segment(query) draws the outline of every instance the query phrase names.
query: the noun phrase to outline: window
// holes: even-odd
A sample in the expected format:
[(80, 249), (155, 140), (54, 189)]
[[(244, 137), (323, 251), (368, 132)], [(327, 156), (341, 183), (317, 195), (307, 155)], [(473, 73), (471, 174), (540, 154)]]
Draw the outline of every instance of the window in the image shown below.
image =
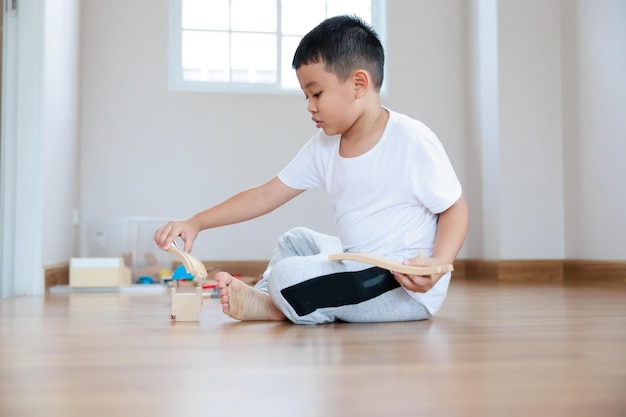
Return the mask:
[(170, 86), (172, 90), (278, 94), (301, 93), (294, 71), (291, 66), (293, 55), (301, 38), (310, 30), (327, 17), (343, 14), (357, 15), (372, 25), (384, 44), (384, 34), (385, 0), (170, 0), (170, 45), (169, 70)]

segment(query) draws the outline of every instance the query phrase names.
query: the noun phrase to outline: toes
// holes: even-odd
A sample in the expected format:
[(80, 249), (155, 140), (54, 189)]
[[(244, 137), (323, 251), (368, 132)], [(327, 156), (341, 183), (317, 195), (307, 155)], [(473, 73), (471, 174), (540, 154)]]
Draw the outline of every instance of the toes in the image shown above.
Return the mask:
[(233, 279), (233, 277), (229, 274), (225, 272), (218, 272), (215, 276), (216, 281), (217, 281), (220, 288), (224, 288), (231, 284)]

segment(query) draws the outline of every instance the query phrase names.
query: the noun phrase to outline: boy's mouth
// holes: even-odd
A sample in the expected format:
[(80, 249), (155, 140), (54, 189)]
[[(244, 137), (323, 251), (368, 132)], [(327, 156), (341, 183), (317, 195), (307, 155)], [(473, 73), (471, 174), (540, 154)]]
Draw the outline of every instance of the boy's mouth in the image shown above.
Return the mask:
[(322, 124), (322, 121), (318, 120), (314, 118), (312, 118), (312, 120), (315, 124), (316, 128), (321, 128)]

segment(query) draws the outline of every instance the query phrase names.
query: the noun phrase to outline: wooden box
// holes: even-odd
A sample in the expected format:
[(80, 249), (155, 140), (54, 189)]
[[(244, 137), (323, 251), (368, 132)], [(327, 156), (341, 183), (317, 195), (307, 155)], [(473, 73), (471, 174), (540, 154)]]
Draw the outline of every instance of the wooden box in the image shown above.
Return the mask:
[(74, 288), (97, 287), (123, 287), (131, 285), (131, 270), (124, 265), (124, 260), (121, 258), (73, 258), (70, 260), (69, 283), (70, 287)]
[(171, 319), (175, 321), (198, 321), (202, 310), (203, 299), (202, 288), (197, 286), (194, 291), (178, 292), (175, 287), (170, 288), (171, 300)]

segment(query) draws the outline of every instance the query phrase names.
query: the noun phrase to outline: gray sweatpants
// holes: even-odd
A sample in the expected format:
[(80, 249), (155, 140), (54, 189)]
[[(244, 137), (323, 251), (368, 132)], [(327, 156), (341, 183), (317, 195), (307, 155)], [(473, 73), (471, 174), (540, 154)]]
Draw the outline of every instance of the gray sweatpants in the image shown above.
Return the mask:
[(299, 227), (290, 230), (280, 237), (275, 248), (274, 253), (262, 278), (254, 288), (269, 294), (275, 305), (285, 314), (288, 319), (297, 324), (317, 324), (333, 322), (337, 320), (349, 322), (382, 322), (423, 320), (431, 317), (427, 309), (412, 297), (401, 287), (397, 287), (366, 301), (354, 304), (320, 308), (301, 317), (280, 291), (284, 289), (318, 277), (336, 273), (358, 271), (371, 268), (371, 265), (353, 261), (332, 262), (327, 259), (329, 254), (343, 252), (342, 245), (338, 238), (318, 233), (306, 228)]

